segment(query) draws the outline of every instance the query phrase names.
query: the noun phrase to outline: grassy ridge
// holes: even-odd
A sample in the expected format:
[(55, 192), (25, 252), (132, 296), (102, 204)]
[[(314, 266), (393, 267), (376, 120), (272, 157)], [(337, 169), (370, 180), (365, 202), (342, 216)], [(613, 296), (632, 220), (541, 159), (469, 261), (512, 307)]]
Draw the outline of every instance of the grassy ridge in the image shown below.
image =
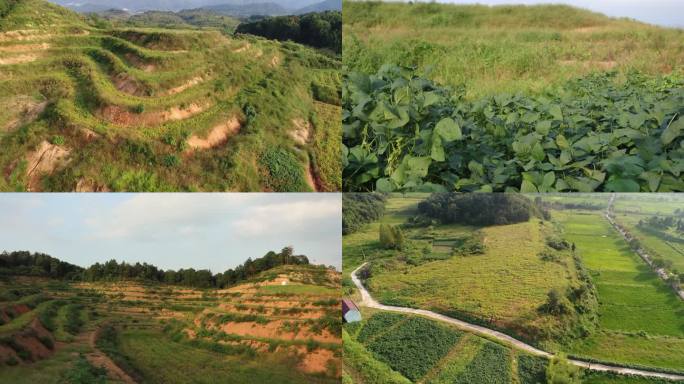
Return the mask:
[[(213, 29), (111, 28), (88, 24), (79, 16), (39, 0), (22, 0), (3, 21), (3, 29), (10, 30), (32, 28), (28, 31), (9, 33), (0, 39), (0, 64), (0, 107), (0, 141), (6, 150), (0, 156), (0, 167), (5, 171), (0, 179), (0, 190), (25, 190), (70, 191), (74, 190), (159, 191), (231, 190), (252, 191), (269, 189), (279, 191), (309, 190), (315, 187), (328, 191), (339, 189), (339, 158), (331, 156), (340, 142), (329, 138), (339, 137), (339, 61), (298, 44), (275, 42), (251, 36), (230, 39)], [(65, 161), (29, 179), (27, 155), (46, 141), (69, 152)], [(189, 151), (188, 140), (193, 136), (202, 140), (231, 119), (240, 120), (241, 128), (203, 149)], [(273, 151), (283, 151), (290, 183), (277, 183), (280, 174), (267, 162), (258, 161)], [(291, 136), (296, 118), (313, 122), (316, 128), (307, 143), (297, 144)], [(304, 174), (308, 168), (313, 168), (321, 181), (316, 185), (307, 185)], [(53, 21), (53, 27), (35, 23), (36, 14)]]
[(410, 4), (350, 1), (344, 1), (344, 63), (350, 69), (373, 74), (386, 62), (419, 67), (423, 69), (432, 68), (431, 77), (443, 84), (465, 87), (467, 97), (476, 97), (495, 93), (524, 91), (538, 92), (563, 83), (571, 78), (597, 70), (615, 69), (622, 73), (635, 69), (651, 74), (668, 73), (684, 66), (684, 31), (656, 27), (633, 21), (612, 19), (573, 7), (557, 5), (517, 6), (448, 5), (433, 3)]

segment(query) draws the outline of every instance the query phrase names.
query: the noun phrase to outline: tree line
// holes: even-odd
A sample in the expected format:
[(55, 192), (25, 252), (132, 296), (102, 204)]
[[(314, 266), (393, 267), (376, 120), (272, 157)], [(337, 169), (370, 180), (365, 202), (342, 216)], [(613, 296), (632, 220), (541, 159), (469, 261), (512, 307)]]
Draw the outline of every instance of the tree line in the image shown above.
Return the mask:
[(427, 199), (418, 204), (419, 214), (444, 223), (457, 223), (480, 226), (499, 225), (511, 224), (528, 221), (531, 217), (548, 218), (548, 213), (543, 209), (540, 198), (536, 199), (535, 203), (520, 194), (496, 193), (474, 193), (470, 194), (452, 193), (434, 193)]
[(256, 21), (241, 24), (236, 28), (236, 33), (251, 34), (265, 37), (271, 39), (285, 41), (289, 40), (317, 48), (327, 49), (337, 54), (341, 54), (342, 50), (342, 16), (340, 11), (327, 11), (320, 13), (311, 13), (300, 16), (285, 16), (271, 17)]
[(356, 232), (365, 224), (378, 220), (384, 214), (386, 199), (385, 195), (377, 193), (345, 193), (343, 196), (343, 205), (342, 227), (344, 235)]
[(60, 260), (42, 253), (32, 253), (27, 251), (3, 252), (0, 256), (0, 275), (20, 275), (46, 277), (93, 282), (100, 281), (141, 280), (200, 288), (222, 288), (234, 285), (239, 282), (250, 278), (262, 272), (281, 265), (309, 265), (309, 259), (303, 255), (294, 255), (293, 247), (285, 247), (279, 252), (270, 251), (262, 257), (255, 259), (248, 258), (243, 264), (222, 273), (212, 274), (211, 270), (196, 270), (192, 268), (175, 270), (164, 270), (147, 263), (137, 263), (133, 264), (111, 260), (104, 263), (96, 263), (87, 268), (83, 268)]

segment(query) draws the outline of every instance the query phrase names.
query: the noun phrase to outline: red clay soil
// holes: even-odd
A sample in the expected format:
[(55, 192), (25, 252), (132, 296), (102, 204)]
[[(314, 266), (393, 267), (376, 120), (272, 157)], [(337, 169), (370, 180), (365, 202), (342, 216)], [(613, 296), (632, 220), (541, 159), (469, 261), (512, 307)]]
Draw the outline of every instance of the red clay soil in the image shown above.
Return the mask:
[(31, 310), (27, 305), (23, 304), (18, 304), (20, 305), (16, 305), (12, 308), (14, 312), (17, 316), (31, 311)]
[(323, 373), (328, 372), (330, 364), (337, 367), (335, 371), (337, 375), (341, 375), (341, 359), (335, 357), (334, 352), (327, 349), (317, 349), (311, 352), (308, 352), (306, 347), (300, 346), (298, 349), (300, 354), (304, 355), (298, 367), (301, 370), (308, 373)]
[(212, 128), (206, 138), (201, 138), (193, 134), (187, 141), (189, 150), (208, 149), (219, 146), (227, 142), (230, 137), (238, 133), (241, 127), (240, 121), (235, 117), (231, 118), (231, 119)]
[(158, 125), (168, 121), (172, 121), (183, 120), (193, 116), (205, 110), (207, 105), (203, 106), (194, 102), (185, 108), (173, 107), (167, 110), (138, 113), (132, 112), (126, 108), (114, 105), (105, 106), (98, 111), (100, 117), (114, 124), (125, 126), (144, 126), (146, 127)]

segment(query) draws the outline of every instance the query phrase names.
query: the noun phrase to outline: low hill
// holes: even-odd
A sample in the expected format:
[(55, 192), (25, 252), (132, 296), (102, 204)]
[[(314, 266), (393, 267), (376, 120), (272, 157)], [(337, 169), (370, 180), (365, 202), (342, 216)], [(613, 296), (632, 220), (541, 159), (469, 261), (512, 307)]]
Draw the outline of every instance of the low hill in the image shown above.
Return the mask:
[(342, 11), (342, 4), (341, 0), (326, 0), (319, 3), (313, 4), (309, 6), (299, 9), (294, 13), (297, 14), (318, 13), (328, 11)]
[(219, 382), (248, 382), (275, 377), (282, 383), (312, 383), (323, 384), (339, 382), (341, 373), (341, 330), (339, 302), (340, 273), (324, 267), (302, 264), (271, 267), (225, 288), (196, 288), (169, 283), (164, 284), (150, 280), (102, 280), (83, 282), (68, 282), (57, 279), (21, 276), (3, 276), (0, 280), (0, 381), (18, 383), (43, 382), (42, 377), (79, 378), (80, 382), (116, 382), (185, 383), (196, 382), (198, 377), (210, 377)]
[(242, 4), (223, 4), (207, 6), (202, 8), (210, 11), (235, 17), (244, 18), (255, 15), (270, 16), (288, 15), (288, 9), (276, 3), (262, 2), (264, 3)]
[(344, 1), (344, 28), (345, 64), (351, 69), (373, 74), (385, 63), (418, 67), (421, 73), (428, 68), (431, 78), (441, 84), (457, 87), (464, 86), (468, 98), (504, 93), (540, 93), (559, 85), (574, 77), (597, 71), (615, 70), (621, 73), (637, 70), (650, 74), (666, 74), (680, 70), (684, 66), (683, 31), (653, 26), (632, 20), (612, 18), (582, 9), (564, 5), (503, 5), (495, 6), (454, 4)]
[(258, 21), (242, 23), (236, 28), (236, 33), (246, 33), (283, 41), (292, 41), (314, 47), (328, 50), (338, 55), (342, 54), (341, 36), (342, 26), (342, 17), (341, 12), (328, 11), (320, 13), (311, 13), (301, 16), (286, 16), (266, 18)]
[(268, 40), (251, 36), (227, 37), (222, 29), (113, 27), (107, 22), (89, 24), (78, 14), (39, 0), (18, 0), (0, 24), (0, 142), (4, 150), (0, 155), (0, 190), (63, 191), (288, 191), (337, 190), (341, 189), (340, 137), (340, 87), (339, 60), (301, 45)]

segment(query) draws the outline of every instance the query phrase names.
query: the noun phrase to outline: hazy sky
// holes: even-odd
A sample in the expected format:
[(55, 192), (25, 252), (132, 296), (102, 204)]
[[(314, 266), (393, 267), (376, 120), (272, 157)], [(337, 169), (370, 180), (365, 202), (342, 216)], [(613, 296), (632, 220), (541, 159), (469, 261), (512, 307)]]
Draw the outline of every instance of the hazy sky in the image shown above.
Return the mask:
[(438, 2), (447, 3), (475, 3), (492, 5), (511, 4), (521, 4), (560, 3), (567, 4), (600, 12), (613, 17), (630, 17), (644, 22), (666, 26), (684, 27), (684, 0), (437, 0)]
[(271, 250), (278, 251), (288, 245), (294, 246), (296, 254), (306, 254), (312, 262), (341, 267), (341, 195), (321, 193), (287, 194), (279, 193), (241, 194), (0, 194), (0, 250), (24, 250), (44, 252), (58, 258), (84, 267), (113, 258), (130, 262), (148, 262), (162, 268), (180, 268), (211, 269), (215, 274), (242, 263), (249, 257), (256, 258)]

